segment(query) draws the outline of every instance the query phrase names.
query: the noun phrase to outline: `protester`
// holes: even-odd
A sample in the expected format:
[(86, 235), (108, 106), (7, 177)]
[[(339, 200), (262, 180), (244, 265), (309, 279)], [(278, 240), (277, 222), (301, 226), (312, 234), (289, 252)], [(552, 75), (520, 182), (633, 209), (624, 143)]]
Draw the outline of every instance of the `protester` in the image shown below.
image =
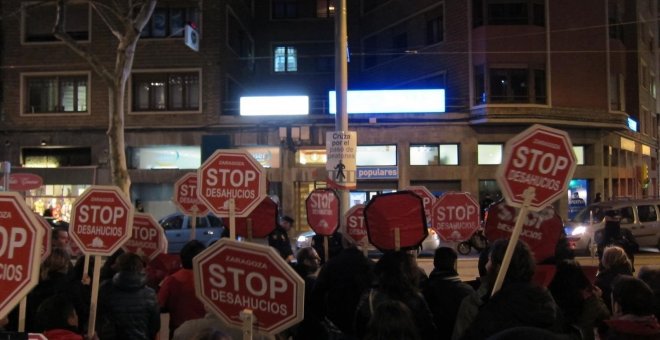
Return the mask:
[(612, 319), (605, 321), (609, 328), (608, 332), (601, 336), (601, 339), (633, 339), (637, 340), (652, 339), (660, 339), (660, 325), (654, 315), (653, 304), (648, 302), (653, 300), (653, 292), (643, 281), (629, 276), (620, 276), (615, 280), (612, 291), (613, 315)]
[(586, 207), (586, 203), (585, 200), (580, 197), (578, 191), (573, 191), (573, 192), (568, 204), (568, 215), (569, 219), (573, 218), (577, 213), (585, 207)]
[[(485, 296), (487, 300), (481, 307), (468, 328), (458, 337), (464, 339), (484, 339), (505, 329), (515, 327), (525, 326), (541, 328), (551, 331), (559, 331), (561, 327), (558, 317), (558, 308), (549, 292), (545, 289), (532, 283), (532, 279), (535, 271), (535, 264), (533, 256), (528, 246), (523, 241), (518, 241), (514, 249), (509, 266), (503, 281), (501, 289), (491, 297)], [(489, 262), (487, 266), (489, 287), (493, 287), (502, 264), (509, 240), (503, 239), (495, 242), (491, 248)], [(458, 329), (455, 328), (455, 336)]]
[(373, 262), (366, 257), (361, 250), (354, 247), (348, 247), (337, 256), (330, 259), (320, 270), (312, 294), (311, 309), (322, 322), (323, 328), (319, 335), (316, 339), (325, 339), (332, 335), (349, 337), (355, 334), (353, 327), (353, 319), (357, 305), (363, 292), (367, 290), (372, 284), (374, 279), (373, 272)]
[(315, 284), (317, 273), (320, 267), (320, 258), (316, 251), (313, 247), (304, 247), (299, 250), (296, 256), (296, 263), (294, 267), (295, 270), (305, 282), (305, 294), (304, 299), (305, 303), (304, 318), (301, 323), (287, 330), (285, 333), (291, 335), (295, 339), (308, 339), (313, 338), (317, 335), (321, 325), (320, 320), (311, 308), (312, 294)]
[(58, 248), (65, 249), (71, 255), (70, 237), (68, 232), (68, 228), (63, 227), (59, 225), (51, 228), (51, 248)]
[(40, 305), (36, 314), (36, 319), (38, 323), (35, 331), (43, 334), (48, 340), (84, 340), (78, 327), (78, 318), (73, 303), (64, 295), (54, 295), (44, 300)]
[[(199, 337), (209, 333), (212, 335), (225, 334), (225, 339), (221, 338), (218, 339), (227, 340), (235, 339), (238, 340), (243, 339), (242, 331), (240, 328), (228, 327), (213, 313), (208, 310), (206, 314), (203, 318), (187, 320), (180, 327), (175, 330), (171, 340), (180, 340), (203, 339)], [(271, 340), (273, 338), (261, 332), (257, 334), (253, 334), (252, 340)]]
[(203, 304), (197, 297), (195, 291), (195, 285), (193, 269), (193, 258), (200, 253), (206, 248), (204, 244), (196, 240), (191, 240), (184, 245), (180, 253), (182, 268), (164, 279), (158, 292), (158, 300), (161, 312), (169, 313), (170, 318), (169, 325), (170, 339), (175, 331), (184, 321), (200, 318), (205, 315), (205, 310)]
[(412, 313), (405, 303), (395, 300), (384, 301), (375, 308), (373, 315), (367, 326), (367, 332), (363, 340), (388, 340), (392, 339), (401, 340), (416, 340), (421, 339), (418, 333)]
[(481, 252), (477, 263), (479, 276), (473, 280), (467, 282), (475, 291), (466, 296), (461, 302), (458, 309), (451, 339), (455, 340), (460, 338), (472, 322), (478, 313), (478, 311), (488, 298), (490, 293), (490, 284), (488, 278), (488, 271), (487, 267), (489, 262), (490, 254), (490, 245)]
[(654, 294), (654, 298), (655, 314), (656, 318), (660, 320), (660, 266), (654, 265), (656, 266), (642, 266), (638, 273), (638, 278), (646, 283), (652, 290)]
[(610, 315), (609, 310), (601, 298), (602, 292), (598, 287), (593, 285), (586, 276), (579, 263), (574, 260), (565, 260), (558, 263), (556, 267), (556, 272), (549, 286), (549, 290), (563, 314), (563, 331), (567, 333), (573, 331), (575, 326), (581, 331), (583, 340), (591, 340), (595, 339), (594, 328), (600, 326), (604, 320), (608, 319)]
[(366, 327), (379, 305), (387, 301), (401, 301), (411, 310), (417, 330), (422, 339), (432, 339), (436, 337), (437, 329), (434, 323), (432, 314), (418, 287), (418, 275), (416, 265), (410, 255), (403, 251), (391, 251), (384, 253), (377, 263), (374, 269), (377, 280), (377, 285), (362, 294), (356, 310), (354, 325), (356, 334), (362, 338), (366, 333)]
[(601, 261), (601, 263), (603, 270), (598, 273), (594, 284), (601, 289), (603, 299), (611, 313), (613, 312), (611, 308), (611, 300), (612, 284), (617, 277), (621, 275), (628, 276), (632, 276), (632, 265), (623, 249), (617, 246), (610, 246), (605, 248)]
[(293, 252), (290, 241), (288, 233), (291, 229), (295, 220), (289, 216), (283, 216), (273, 232), (268, 236), (268, 241), (269, 245), (277, 250), (282, 257), (284, 259), (288, 262), (292, 262), (294, 258)]
[(99, 293), (98, 316), (97, 328), (100, 338), (104, 340), (122, 339), (153, 340), (160, 328), (160, 316), (158, 302), (154, 290), (146, 285), (146, 276), (144, 272), (145, 263), (141, 257), (133, 253), (125, 253), (118, 257), (114, 266), (117, 272), (112, 278), (102, 283)]
[(634, 266), (634, 254), (639, 251), (639, 246), (630, 230), (621, 227), (621, 218), (619, 210), (611, 210), (606, 211), (605, 220), (605, 226), (599, 234), (600, 237), (596, 237), (597, 243), (597, 256), (602, 259), (604, 249), (608, 246), (612, 245), (621, 247), (626, 253), (632, 265)]
[(316, 234), (312, 238), (311, 244), (320, 257), (322, 265), (326, 262), (325, 254), (324, 241), (326, 237), (328, 240), (328, 254), (330, 258), (337, 256), (343, 249), (343, 237), (341, 233), (337, 230), (330, 236), (324, 236)]
[(463, 298), (474, 292), (473, 288), (460, 280), (457, 270), (457, 261), (458, 255), (454, 249), (446, 247), (441, 247), (435, 250), (434, 259), (434, 268), (422, 290), (424, 296), (433, 315), (434, 321), (438, 329), (439, 338), (444, 339), (448, 339), (451, 337), (459, 308)]

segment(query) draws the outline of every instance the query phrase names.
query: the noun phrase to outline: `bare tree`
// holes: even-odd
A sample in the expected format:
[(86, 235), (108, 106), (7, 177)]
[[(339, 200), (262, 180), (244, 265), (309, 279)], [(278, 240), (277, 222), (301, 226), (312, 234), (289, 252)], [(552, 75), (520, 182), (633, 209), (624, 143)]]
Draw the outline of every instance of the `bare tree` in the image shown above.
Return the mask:
[(82, 46), (66, 32), (66, 0), (56, 0), (57, 6), (57, 13), (53, 29), (54, 36), (70, 48), (87, 62), (95, 73), (101, 77), (108, 86), (109, 106), (109, 126), (107, 132), (109, 147), (112, 182), (129, 196), (131, 181), (128, 171), (125, 151), (124, 124), (126, 102), (126, 85), (132, 70), (136, 46), (141, 33), (151, 16), (158, 0), (89, 0), (90, 6), (114, 35), (117, 40), (116, 55), (114, 69), (109, 69), (91, 52)]

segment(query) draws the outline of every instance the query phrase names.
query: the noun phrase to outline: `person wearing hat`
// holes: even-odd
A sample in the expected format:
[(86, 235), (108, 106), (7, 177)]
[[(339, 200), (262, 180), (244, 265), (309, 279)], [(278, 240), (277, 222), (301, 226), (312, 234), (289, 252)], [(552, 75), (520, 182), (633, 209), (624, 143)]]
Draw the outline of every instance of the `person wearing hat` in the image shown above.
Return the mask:
[(603, 229), (597, 232), (596, 241), (597, 239), (597, 255), (599, 259), (601, 259), (605, 248), (608, 246), (618, 246), (623, 249), (633, 265), (634, 265), (634, 255), (639, 249), (639, 245), (630, 230), (621, 227), (621, 212), (618, 210), (609, 210), (605, 212), (605, 225)]
[(273, 232), (268, 236), (268, 241), (269, 245), (277, 250), (283, 258), (288, 262), (292, 262), (294, 258), (293, 252), (289, 238), (288, 233), (292, 227), (295, 220), (289, 216), (284, 215), (281, 219), (280, 222)]

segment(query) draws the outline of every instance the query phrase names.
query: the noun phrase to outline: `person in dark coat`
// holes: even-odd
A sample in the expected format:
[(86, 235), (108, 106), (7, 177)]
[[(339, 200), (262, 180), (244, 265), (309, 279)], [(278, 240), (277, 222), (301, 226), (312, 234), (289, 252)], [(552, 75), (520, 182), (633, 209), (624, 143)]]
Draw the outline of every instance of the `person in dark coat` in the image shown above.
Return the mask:
[(437, 329), (433, 320), (433, 316), (423, 296), (418, 288), (418, 276), (413, 257), (404, 251), (390, 251), (383, 254), (374, 268), (377, 280), (377, 286), (366, 291), (361, 297), (355, 313), (355, 318), (354, 322), (355, 332), (358, 337), (364, 337), (367, 331), (367, 327), (376, 309), (383, 303), (389, 301), (398, 301), (404, 303), (412, 312), (414, 323), (421, 339), (435, 339), (437, 335)]
[(36, 314), (38, 322), (36, 329), (37, 332), (42, 333), (50, 340), (84, 340), (78, 327), (79, 324), (77, 315), (73, 303), (64, 295), (54, 295), (44, 300), (39, 306)]
[(117, 272), (113, 278), (102, 283), (99, 293), (98, 316), (97, 328), (100, 339), (107, 340), (117, 339), (148, 340), (153, 340), (160, 330), (160, 317), (158, 301), (154, 290), (146, 285), (146, 276), (144, 272), (145, 264), (141, 257), (132, 253), (125, 253), (117, 258), (115, 265)]
[(269, 234), (268, 239), (268, 245), (276, 249), (282, 257), (284, 259), (288, 262), (292, 262), (294, 258), (293, 252), (290, 241), (288, 233), (292, 227), (294, 222), (294, 219), (288, 216), (283, 216), (280, 221), (277, 227)]
[[(337, 229), (331, 236), (327, 237), (328, 239), (329, 257), (331, 258), (337, 256), (343, 249), (343, 236)], [(312, 238), (311, 244), (319, 255), (321, 259), (321, 264), (325, 264), (326, 261), (325, 256), (324, 239), (326, 236), (315, 234)]]
[(595, 280), (595, 285), (601, 289), (603, 300), (612, 314), (611, 294), (613, 281), (619, 276), (632, 276), (632, 266), (625, 252), (621, 247), (615, 246), (610, 246), (605, 248), (601, 261), (601, 263), (603, 270), (599, 271)]
[(613, 317), (605, 322), (609, 328), (606, 333), (601, 336), (601, 339), (631, 339), (640, 340), (653, 339), (655, 340), (660, 339), (660, 325), (654, 315), (654, 308), (653, 304), (648, 302), (653, 301), (653, 293), (651, 289), (647, 284), (640, 280), (629, 276), (620, 276), (615, 281), (613, 285), (612, 295), (613, 305)]
[(634, 268), (634, 254), (639, 251), (639, 246), (634, 236), (630, 230), (621, 227), (620, 220), (621, 218), (619, 210), (610, 210), (605, 212), (605, 225), (603, 229), (597, 232), (596, 241), (597, 239), (597, 255), (599, 259), (601, 259), (605, 248), (608, 246), (619, 246), (624, 250)]
[(457, 271), (457, 259), (458, 255), (454, 249), (446, 247), (441, 247), (435, 250), (434, 259), (434, 268), (423, 288), (422, 292), (433, 314), (434, 321), (438, 329), (439, 338), (443, 339), (447, 339), (451, 338), (458, 311), (463, 298), (474, 292), (473, 288), (467, 284), (461, 281)]
[[(529, 247), (522, 241), (518, 241), (516, 245), (506, 274), (501, 289), (491, 296), (487, 295), (487, 299), (461, 338), (466, 339), (484, 339), (508, 328), (525, 326), (534, 327), (557, 332), (561, 330), (560, 312), (553, 298), (546, 289), (531, 282), (535, 271), (535, 262)], [(492, 244), (488, 266), (488, 276), (489, 286), (491, 291), (503, 260), (509, 240), (501, 239)]]

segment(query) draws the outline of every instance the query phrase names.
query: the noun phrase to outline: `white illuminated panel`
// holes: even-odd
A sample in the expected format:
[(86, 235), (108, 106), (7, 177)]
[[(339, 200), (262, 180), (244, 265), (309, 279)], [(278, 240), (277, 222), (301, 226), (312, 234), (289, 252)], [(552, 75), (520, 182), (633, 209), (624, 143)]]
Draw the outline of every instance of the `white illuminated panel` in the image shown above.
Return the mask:
[[(352, 91), (347, 91), (347, 110), (349, 114), (372, 113), (411, 113), (434, 112), (445, 112), (445, 89), (427, 89), (425, 90), (374, 90)], [(336, 91), (329, 91), (329, 113), (336, 114)]]
[(631, 129), (633, 131), (638, 131), (638, 124), (634, 119), (630, 118), (628, 118), (627, 121), (629, 129)]
[(277, 115), (309, 115), (309, 100), (308, 96), (254, 96), (250, 97), (240, 97), (240, 116), (262, 116), (266, 115), (270, 116)]

